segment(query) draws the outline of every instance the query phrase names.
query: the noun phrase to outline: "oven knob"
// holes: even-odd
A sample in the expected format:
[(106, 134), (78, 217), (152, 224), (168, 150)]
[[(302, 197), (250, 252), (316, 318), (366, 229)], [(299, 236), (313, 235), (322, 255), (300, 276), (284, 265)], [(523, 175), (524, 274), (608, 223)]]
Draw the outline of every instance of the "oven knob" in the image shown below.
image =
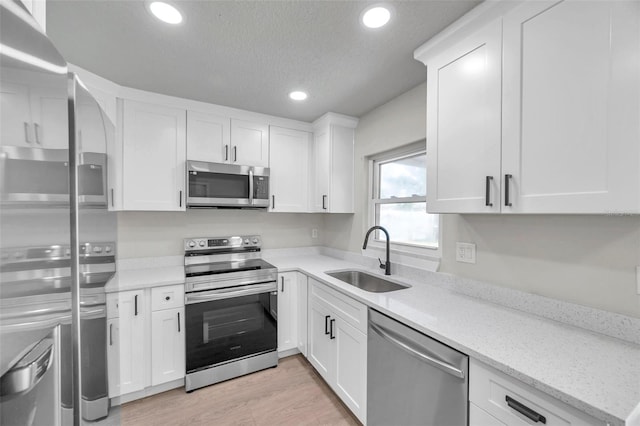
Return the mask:
[(93, 247), (93, 252), (96, 253), (101, 253), (102, 251), (102, 247), (98, 246), (94, 246), (96, 247)]
[(206, 241), (203, 240), (199, 241), (199, 245), (200, 247), (204, 247), (205, 246), (205, 242)]
[(251, 241), (255, 244), (258, 244), (259, 240), (256, 238), (255, 238)]
[(244, 242), (245, 245), (248, 245), (250, 243), (249, 239), (245, 239)]
[(112, 250), (111, 246), (105, 246), (105, 253), (110, 253)]
[(189, 241), (188, 243), (188, 247), (190, 248), (194, 248), (196, 245), (197, 244), (193, 241)]

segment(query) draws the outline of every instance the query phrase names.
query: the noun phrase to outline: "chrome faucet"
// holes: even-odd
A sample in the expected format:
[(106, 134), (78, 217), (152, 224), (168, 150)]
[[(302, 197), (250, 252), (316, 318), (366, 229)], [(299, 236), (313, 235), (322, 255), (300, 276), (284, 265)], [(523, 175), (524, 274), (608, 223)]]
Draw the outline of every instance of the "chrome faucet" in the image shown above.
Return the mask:
[(390, 240), (388, 231), (384, 227), (376, 225), (370, 228), (366, 233), (363, 245), (363, 250), (365, 250), (367, 246), (369, 236), (372, 231), (378, 229), (384, 232), (386, 236), (386, 263), (383, 263), (379, 258), (380, 268), (385, 270), (385, 275), (391, 275), (390, 268)]

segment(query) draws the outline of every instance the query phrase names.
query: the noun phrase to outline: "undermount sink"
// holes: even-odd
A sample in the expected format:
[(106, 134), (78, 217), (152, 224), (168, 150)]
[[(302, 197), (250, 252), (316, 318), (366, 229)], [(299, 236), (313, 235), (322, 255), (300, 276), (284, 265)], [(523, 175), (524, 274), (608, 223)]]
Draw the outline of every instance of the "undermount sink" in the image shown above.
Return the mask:
[(366, 291), (379, 293), (399, 290), (411, 287), (410, 286), (390, 281), (379, 276), (356, 270), (346, 270), (342, 271), (325, 272), (327, 275), (359, 288)]

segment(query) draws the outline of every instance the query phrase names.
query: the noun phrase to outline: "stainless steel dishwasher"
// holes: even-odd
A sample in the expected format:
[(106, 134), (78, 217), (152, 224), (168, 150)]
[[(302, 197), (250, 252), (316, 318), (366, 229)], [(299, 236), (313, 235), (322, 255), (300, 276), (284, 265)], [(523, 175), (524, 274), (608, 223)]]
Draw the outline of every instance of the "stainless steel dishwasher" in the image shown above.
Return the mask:
[(370, 308), (368, 332), (367, 425), (426, 426), (466, 426), (468, 422), (468, 356), (453, 349), (413, 329)]

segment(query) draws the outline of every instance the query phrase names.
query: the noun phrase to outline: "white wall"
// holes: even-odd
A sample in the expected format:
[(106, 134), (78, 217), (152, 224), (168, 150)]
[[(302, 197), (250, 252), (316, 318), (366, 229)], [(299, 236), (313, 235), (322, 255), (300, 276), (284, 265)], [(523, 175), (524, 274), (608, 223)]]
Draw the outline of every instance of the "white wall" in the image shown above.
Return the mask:
[[(537, 294), (633, 316), (640, 317), (640, 296), (636, 294), (635, 266), (640, 265), (640, 216), (525, 215), (521, 216), (493, 215), (442, 215), (443, 234), (441, 271), (480, 280)], [(355, 167), (356, 211), (354, 215), (327, 215), (324, 219), (322, 242), (328, 246), (360, 253), (367, 221), (367, 164), (364, 157), (422, 139), (425, 135), (426, 99), (426, 85), (422, 84), (361, 117), (355, 136), (356, 163)], [(477, 246), (477, 261), (475, 265), (455, 262), (455, 241), (474, 242)]]
[(251, 210), (231, 210), (197, 209), (184, 212), (118, 212), (118, 259), (142, 257), (183, 255), (183, 239), (191, 237), (222, 236), (244, 234), (262, 234), (264, 248), (277, 248), (319, 245), (318, 239), (311, 238), (311, 230), (322, 226), (321, 214), (299, 214), (269, 213)]

